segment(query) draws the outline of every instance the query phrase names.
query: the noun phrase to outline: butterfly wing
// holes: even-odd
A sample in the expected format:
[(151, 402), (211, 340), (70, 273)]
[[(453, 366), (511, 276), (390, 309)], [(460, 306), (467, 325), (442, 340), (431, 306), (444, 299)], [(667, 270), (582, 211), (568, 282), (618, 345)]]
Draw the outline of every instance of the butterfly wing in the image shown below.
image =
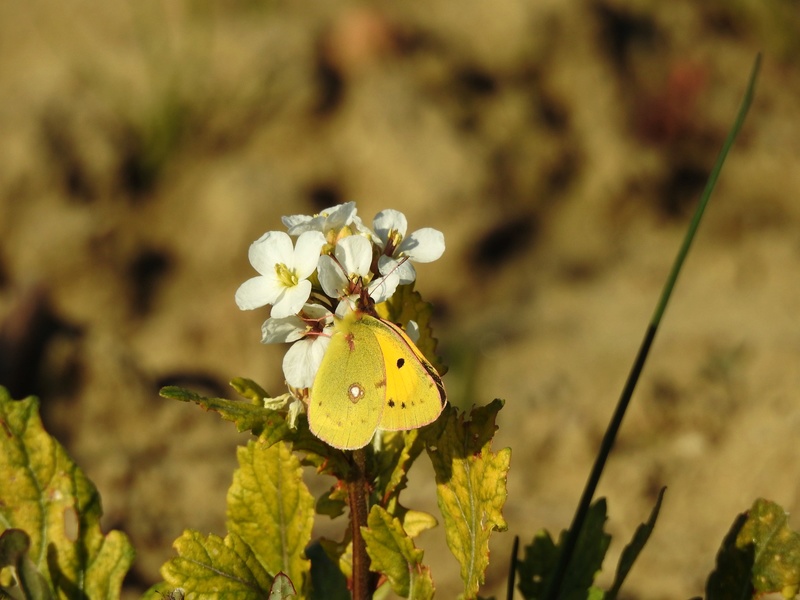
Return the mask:
[(380, 421), (386, 395), (386, 376), (379, 343), (372, 329), (363, 325), (359, 313), (351, 312), (335, 323), (335, 330), (311, 388), (308, 412), (309, 427), (312, 433), (332, 446), (341, 449), (358, 449), (369, 443)]
[(408, 430), (418, 428), (435, 420), (441, 413), (446, 403), (446, 395), (441, 379), (436, 371), (402, 329), (393, 323), (367, 315), (361, 315), (361, 322), (372, 331), (380, 348), (384, 363), (386, 387), (384, 405), (378, 427), (387, 430)]

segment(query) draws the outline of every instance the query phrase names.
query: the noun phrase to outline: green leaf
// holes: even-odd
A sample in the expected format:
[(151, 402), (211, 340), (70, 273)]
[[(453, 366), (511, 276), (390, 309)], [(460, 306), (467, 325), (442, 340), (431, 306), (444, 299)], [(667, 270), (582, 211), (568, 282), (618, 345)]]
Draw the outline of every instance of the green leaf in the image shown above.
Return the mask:
[(508, 528), (501, 512), (507, 496), (506, 483), (511, 451), (507, 448), (497, 453), (491, 452), (491, 443), (496, 428), (495, 419), (504, 402), (496, 400), (487, 406), (473, 409), (468, 421), (451, 406), (440, 420), (444, 419), (446, 423), (440, 437), (429, 439), (428, 453), (435, 469), (438, 504), (443, 517), (448, 546), (461, 565), (461, 576), (465, 586), (464, 597), (475, 598), (484, 578), (489, 556), (488, 542), (492, 530), (503, 531)]
[(4, 389), (0, 387), (0, 482), (0, 531), (19, 528), (28, 534), (30, 546), (28, 554), (34, 566), (43, 576), (52, 596), (60, 598), (118, 599), (123, 578), (133, 560), (134, 553), (125, 535), (117, 530), (104, 535), (100, 529), (101, 507), (99, 494), (93, 484), (68, 456), (63, 447), (44, 431), (38, 412), (38, 402), (35, 398), (13, 401)]
[[(47, 581), (44, 576), (40, 573), (29, 557), (28, 552), (30, 548), (30, 537), (24, 531), (17, 529), (7, 529), (0, 536), (0, 571), (5, 567), (13, 567), (17, 582), (24, 598), (34, 600), (48, 600), (52, 598)], [(0, 591), (11, 592), (0, 586)]]
[(295, 589), (291, 580), (283, 573), (278, 573), (275, 578), (269, 595), (269, 600), (291, 600), (297, 597)]
[[(557, 597), (563, 600), (584, 600), (588, 598), (603, 598), (603, 591), (593, 587), (594, 576), (600, 569), (611, 539), (603, 530), (606, 519), (606, 502), (601, 498), (590, 507), (561, 588)], [(519, 580), (519, 590), (527, 600), (541, 599), (548, 588), (567, 536), (567, 531), (562, 531), (557, 547), (547, 531), (541, 531), (534, 539), (532, 543), (524, 548), (524, 559), (518, 564)]]
[(381, 432), (381, 450), (372, 455), (376, 464), (371, 470), (373, 474), (373, 495), (378, 503), (385, 507), (392, 515), (400, 517), (402, 509), (398, 504), (399, 493), (406, 488), (408, 481), (408, 472), (411, 466), (421, 453), (425, 446), (419, 435), (421, 430), (417, 430), (392, 432), (388, 431)]
[(370, 511), (367, 521), (368, 527), (362, 529), (371, 561), (371, 570), (384, 574), (387, 578), (393, 590), (400, 596), (423, 599), (432, 598), (434, 590), (429, 568), (422, 564), (423, 551), (416, 548), (410, 537), (406, 534), (400, 521), (376, 504)]
[(161, 566), (161, 574), (165, 581), (172, 586), (187, 589), (198, 597), (209, 599), (239, 599), (266, 598), (272, 585), (273, 577), (265, 570), (252, 550), (237, 534), (231, 532), (224, 539), (211, 533), (206, 539), (199, 532), (186, 531), (172, 544), (179, 555)]
[[(235, 423), (239, 431), (250, 431), (268, 445), (283, 441), (291, 441), (295, 450), (308, 453), (303, 463), (316, 466), (321, 472), (329, 474), (339, 479), (349, 478), (351, 466), (344, 453), (327, 445), (309, 431), (306, 416), (302, 415), (298, 417), (295, 430), (286, 422), (287, 412), (263, 407), (263, 401), (256, 404), (219, 398), (209, 398), (179, 387), (167, 386), (160, 390), (161, 397), (188, 402), (194, 402), (206, 410), (216, 412), (224, 419)], [(233, 386), (251, 400), (264, 390), (248, 380), (239, 378), (233, 380)]]
[(656, 503), (647, 522), (638, 526), (631, 541), (623, 550), (621, 554), (614, 581), (611, 588), (606, 595), (607, 600), (612, 600), (616, 598), (624, 581), (638, 556), (644, 547), (650, 536), (654, 528), (656, 520), (658, 516), (666, 488), (662, 488), (659, 493)]
[(434, 516), (424, 512), (420, 511), (404, 509), (402, 515), (398, 515), (402, 522), (403, 529), (411, 538), (415, 538), (421, 533), (432, 528), (436, 527), (438, 523)]
[(337, 486), (323, 493), (317, 500), (315, 507), (317, 514), (325, 515), (333, 519), (342, 515), (347, 507), (346, 494), (341, 487)]
[(285, 573), (298, 588), (300, 595), (305, 595), (306, 583), (311, 562), (304, 557), (304, 549), (311, 539), (314, 511), (314, 499), (303, 482), (300, 462), (285, 442), (269, 446), (260, 441), (250, 441), (247, 446), (238, 448), (237, 454), (240, 467), (235, 473), (233, 483), (228, 492), (227, 526), (229, 531), (238, 535), (255, 553), (266, 570), (272, 574)]
[(788, 527), (788, 515), (778, 504), (759, 498), (747, 513), (738, 516), (725, 539), (717, 557), (717, 569), (710, 575), (706, 588), (706, 595), (709, 600), (717, 598), (749, 598), (756, 594), (780, 593), (787, 598), (794, 598), (800, 586), (800, 535)]
[(165, 398), (174, 399), (186, 402), (194, 402), (206, 410), (216, 412), (224, 419), (235, 423), (239, 432), (250, 430), (258, 437), (266, 432), (279, 431), (281, 436), (288, 435), (288, 426), (285, 421), (285, 415), (278, 411), (268, 409), (263, 406), (249, 403), (218, 398), (209, 398), (188, 390), (174, 386), (167, 386), (160, 389), (160, 395)]
[(265, 398), (269, 398), (269, 394), (264, 389), (251, 379), (237, 377), (230, 381), (230, 384), (239, 395), (251, 401), (252, 404), (262, 406)]

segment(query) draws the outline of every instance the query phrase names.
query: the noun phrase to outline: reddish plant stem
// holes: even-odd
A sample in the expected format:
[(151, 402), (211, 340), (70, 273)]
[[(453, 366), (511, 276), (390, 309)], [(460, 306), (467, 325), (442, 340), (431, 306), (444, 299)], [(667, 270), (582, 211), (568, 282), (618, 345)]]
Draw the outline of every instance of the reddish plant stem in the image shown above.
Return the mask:
[(374, 580), (370, 572), (370, 558), (366, 550), (366, 544), (361, 532), (361, 527), (367, 525), (369, 487), (366, 472), (366, 454), (364, 449), (353, 450), (354, 476), (348, 483), (348, 491), (352, 532), (352, 594), (353, 600), (370, 600), (374, 592)]

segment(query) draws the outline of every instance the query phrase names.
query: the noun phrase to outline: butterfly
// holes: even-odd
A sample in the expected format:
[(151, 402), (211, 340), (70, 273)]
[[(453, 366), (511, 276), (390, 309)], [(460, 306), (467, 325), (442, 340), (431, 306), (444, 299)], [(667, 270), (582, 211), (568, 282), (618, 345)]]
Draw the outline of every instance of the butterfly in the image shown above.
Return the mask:
[(356, 308), (348, 311), (342, 319), (335, 319), (333, 334), (311, 388), (308, 410), (309, 427), (313, 434), (337, 449), (358, 449), (368, 444), (378, 429), (395, 431), (415, 429), (432, 422), (440, 415), (446, 403), (446, 394), (439, 374), (400, 327), (373, 314), (368, 310)]

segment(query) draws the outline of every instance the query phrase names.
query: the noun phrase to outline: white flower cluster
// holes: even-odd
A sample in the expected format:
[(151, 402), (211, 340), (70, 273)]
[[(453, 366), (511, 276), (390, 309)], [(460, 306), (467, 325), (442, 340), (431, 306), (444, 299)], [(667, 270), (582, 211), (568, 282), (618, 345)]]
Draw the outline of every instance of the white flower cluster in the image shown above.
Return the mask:
[[(376, 304), (388, 300), (399, 285), (414, 282), (416, 275), (412, 262), (426, 263), (438, 259), (445, 250), (444, 236), (440, 231), (425, 227), (406, 236), (407, 220), (399, 211), (389, 209), (379, 212), (373, 221), (373, 229), (366, 228), (358, 216), (354, 201), (324, 210), (316, 216), (297, 215), (281, 218), (288, 231), (269, 231), (250, 246), (248, 260), (259, 274), (240, 286), (235, 295), (237, 305), (244, 311), (272, 304), (271, 315), (262, 325), (262, 343), (293, 343), (283, 360), (283, 371), (287, 384), (294, 389), (310, 388), (328, 345), (334, 318), (339, 318), (354, 307), (365, 289)], [(297, 238), (293, 245), (292, 236)]]

